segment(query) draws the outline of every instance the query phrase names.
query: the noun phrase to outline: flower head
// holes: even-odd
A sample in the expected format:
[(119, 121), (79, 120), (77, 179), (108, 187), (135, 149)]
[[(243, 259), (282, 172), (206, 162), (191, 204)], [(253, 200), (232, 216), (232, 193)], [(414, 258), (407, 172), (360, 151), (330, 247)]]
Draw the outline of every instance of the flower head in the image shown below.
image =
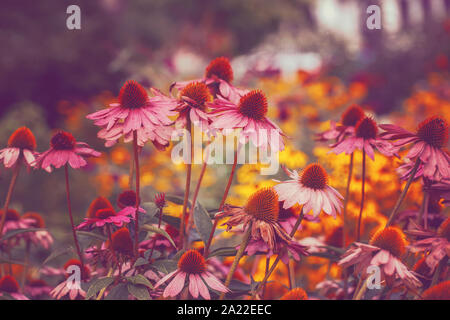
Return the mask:
[(77, 169), (86, 165), (87, 163), (84, 157), (99, 157), (100, 153), (91, 148), (85, 143), (81, 142), (77, 142), (71, 133), (63, 131), (57, 131), (52, 137), (50, 143), (50, 148), (39, 156), (36, 161), (36, 167), (51, 171), (52, 167), (59, 168), (67, 164), (69, 164), (72, 168)]
[(359, 105), (353, 104), (347, 108), (344, 112), (341, 117), (341, 122), (342, 123), (338, 124), (334, 121), (330, 121), (331, 128), (321, 133), (317, 134), (317, 140), (322, 141), (327, 141), (332, 140), (341, 141), (354, 134), (356, 124), (365, 117), (364, 111)]
[(165, 193), (160, 193), (156, 195), (155, 196), (155, 204), (160, 210), (164, 208), (166, 206)]
[(146, 141), (151, 140), (157, 149), (165, 149), (168, 145), (171, 137), (172, 131), (171, 125), (173, 124), (169, 117), (177, 114), (173, 110), (175, 106), (172, 99), (153, 89), (152, 92), (154, 96), (150, 97), (145, 89), (137, 82), (133, 80), (128, 80), (122, 87), (119, 94), (117, 103), (110, 104), (110, 108), (101, 110), (88, 115), (88, 119), (94, 120), (94, 124), (102, 128), (98, 133), (98, 137), (106, 140), (105, 145), (109, 147), (115, 144), (120, 138), (124, 137), (124, 142), (130, 142), (133, 138), (133, 132), (136, 132), (138, 145), (143, 146)]
[(233, 79), (233, 71), (231, 67), (229, 59), (225, 57), (218, 57), (211, 61), (209, 65), (207, 67), (205, 71), (205, 78), (216, 78), (224, 81), (228, 83), (231, 83)]
[(178, 268), (164, 277), (156, 284), (155, 289), (168, 280), (171, 279), (173, 280), (168, 284), (163, 293), (163, 297), (175, 297), (183, 290), (187, 277), (188, 279), (188, 285), (190, 294), (195, 298), (198, 298), (200, 294), (205, 299), (210, 299), (211, 297), (208, 288), (221, 292), (230, 292), (214, 275), (207, 271), (205, 259), (203, 257), (197, 250), (187, 250), (180, 258), (178, 262)]
[(332, 187), (328, 185), (328, 176), (324, 168), (318, 163), (308, 165), (299, 175), (297, 171), (291, 171), (285, 168), (285, 172), (292, 180), (282, 182), (274, 187), (279, 196), (279, 200), (284, 202), (283, 208), (290, 208), (296, 204), (303, 205), (304, 212), (307, 213), (313, 210), (313, 214), (316, 218), (322, 210), (326, 213), (335, 217), (340, 211), (342, 207), (341, 199), (343, 199), (339, 192)]
[[(448, 142), (449, 130), (448, 122), (443, 118), (439, 116), (433, 116), (426, 119), (418, 125), (416, 133), (410, 132), (398, 126), (390, 124), (379, 125), (383, 129), (387, 131), (381, 135), (386, 139), (394, 141), (394, 145), (399, 148), (412, 144), (412, 146), (405, 157), (411, 162), (415, 162), (419, 158), (421, 162), (419, 168), (415, 176), (417, 178), (422, 176), (433, 181), (440, 181), (450, 178), (450, 154), (444, 149)], [(406, 178), (412, 173), (413, 166), (408, 166), (403, 176)]]
[(239, 143), (244, 144), (250, 141), (257, 147), (265, 148), (269, 146), (276, 152), (284, 149), (284, 145), (283, 138), (284, 134), (277, 125), (267, 118), (268, 104), (266, 95), (260, 90), (244, 91), (231, 97), (227, 100), (219, 97), (209, 104), (211, 108), (212, 127), (221, 131), (225, 134), (229, 134), (235, 129), (240, 129), (240, 134)]
[(112, 234), (112, 243), (111, 245), (114, 251), (126, 256), (131, 256), (134, 254), (133, 243), (129, 231), (126, 227), (123, 227)]
[(422, 293), (422, 299), (425, 300), (450, 300), (450, 280), (449, 280), (442, 282), (429, 288)]
[(18, 300), (28, 300), (28, 298), (19, 292), (20, 288), (19, 285), (17, 281), (13, 276), (9, 275), (6, 275), (1, 278), (0, 279), (0, 297), (5, 293)]
[(15, 165), (19, 161), (23, 161), (28, 166), (33, 167), (35, 160), (35, 156), (38, 155), (35, 151), (36, 147), (36, 141), (34, 136), (30, 129), (26, 127), (22, 127), (14, 131), (8, 140), (8, 144), (7, 148), (1, 149), (0, 152), (0, 160), (3, 159), (3, 163), (6, 168), (10, 168)]
[[(39, 230), (37, 231), (24, 233), (25, 239), (29, 239), (33, 244), (40, 245), (47, 249), (51, 246), (53, 242), (53, 238), (50, 233), (46, 230)], [(33, 212), (28, 212), (23, 214), (21, 218), (32, 228), (45, 228), (45, 221), (43, 217), (39, 213)]]
[(103, 197), (100, 196), (100, 197), (95, 198), (91, 203), (88, 209), (86, 214), (86, 218), (94, 218), (96, 214), (97, 211), (101, 209), (113, 208), (112, 204), (110, 202), (107, 198)]

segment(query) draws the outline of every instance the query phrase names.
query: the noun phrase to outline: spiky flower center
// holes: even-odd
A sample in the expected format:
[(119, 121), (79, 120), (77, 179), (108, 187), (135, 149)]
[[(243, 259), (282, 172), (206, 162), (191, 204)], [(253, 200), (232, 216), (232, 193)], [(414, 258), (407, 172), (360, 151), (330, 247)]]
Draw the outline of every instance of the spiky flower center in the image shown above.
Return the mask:
[(389, 227), (387, 228), (383, 228), (377, 231), (372, 237), (370, 241), (370, 244), (390, 252), (393, 255), (399, 258), (404, 254), (406, 246), (405, 236), (402, 231), (397, 228), (393, 227)]
[(120, 229), (113, 233), (112, 238), (112, 248), (117, 252), (121, 253), (121, 254), (130, 256), (133, 255), (133, 244), (129, 231), (126, 227), (124, 227)]
[(300, 178), (300, 182), (305, 186), (312, 189), (317, 190), (322, 190), (327, 186), (328, 182), (328, 175), (324, 168), (318, 163), (314, 163), (307, 166), (302, 172)]
[(26, 127), (22, 127), (13, 132), (8, 141), (8, 146), (14, 148), (27, 149), (33, 151), (36, 149), (36, 141), (34, 136), (30, 129)]
[(116, 214), (114, 209), (112, 208), (106, 208), (104, 209), (100, 209), (96, 212), (95, 217), (99, 219), (107, 219), (108, 217), (115, 216)]
[(431, 145), (438, 148), (441, 148), (447, 144), (449, 137), (449, 128), (448, 124), (446, 120), (438, 116), (434, 116), (427, 119), (420, 123), (417, 130), (417, 134), (422, 140)]
[(148, 95), (145, 89), (137, 82), (133, 80), (128, 80), (122, 87), (120, 91), (118, 99), (120, 104), (123, 108), (132, 109), (138, 109), (144, 107), (147, 103), (148, 99)]
[(308, 296), (306, 292), (301, 288), (294, 288), (283, 295), (280, 299), (281, 300), (308, 300)]
[(211, 78), (214, 76), (225, 81), (229, 83), (233, 80), (233, 71), (230, 64), (229, 59), (225, 57), (219, 57), (213, 60), (212, 60), (206, 69), (205, 76), (207, 78)]
[(123, 208), (131, 206), (136, 206), (136, 199), (137, 201), (136, 193), (132, 190), (127, 190), (123, 192), (118, 196), (117, 203), (118, 206), (123, 209)]
[[(16, 210), (12, 209), (8, 209), (7, 213), (6, 214), (5, 221), (16, 221), (20, 220), (20, 216), (18, 212)], [(4, 211), (6, 210), (2, 209), (0, 211), (0, 218), (6, 212)]]
[(250, 215), (259, 220), (265, 221), (269, 223), (273, 223), (277, 222), (279, 214), (279, 209), (278, 196), (273, 188), (262, 188), (254, 193), (250, 196), (245, 207), (245, 212)]
[(166, 204), (165, 197), (165, 193), (160, 193), (156, 195), (155, 196), (155, 205), (160, 209), (164, 208)]
[(365, 117), (359, 121), (358, 122), (355, 127), (356, 136), (357, 136), (364, 139), (372, 139), (376, 138), (378, 131), (378, 127), (376, 123), (373, 119), (369, 117)]
[(358, 122), (359, 121), (365, 117), (365, 115), (364, 111), (360, 106), (355, 104), (356, 105), (352, 105), (346, 109), (346, 110), (342, 115), (341, 119), (341, 123), (345, 126), (355, 126)]
[(93, 200), (88, 209), (86, 216), (88, 218), (94, 218), (97, 211), (101, 209), (111, 208), (112, 209), (113, 207), (109, 200), (107, 198), (103, 197), (100, 196)]
[(197, 108), (203, 110), (206, 108), (205, 104), (211, 100), (211, 95), (209, 90), (207, 86), (202, 82), (193, 82), (185, 86), (181, 92), (180, 95), (186, 103), (187, 103), (192, 107)]
[(34, 220), (34, 221), (32, 224), (33, 227), (38, 228), (44, 228), (45, 226), (45, 222), (42, 216), (39, 214), (35, 212), (27, 212), (29, 213), (25, 213), (22, 217), (23, 219), (27, 219)]
[(205, 260), (203, 256), (196, 250), (189, 250), (182, 255), (178, 262), (178, 267), (180, 270), (189, 274), (201, 274), (205, 272), (206, 268)]
[(448, 218), (442, 222), (438, 229), (438, 236), (445, 238), (450, 242), (450, 218)]
[(52, 137), (50, 143), (51, 147), (55, 149), (56, 150), (70, 150), (74, 149), (76, 142), (76, 141), (72, 134), (68, 132), (60, 131), (59, 131)]
[(252, 90), (240, 98), (240, 101), (238, 106), (239, 112), (245, 116), (255, 120), (262, 120), (267, 113), (268, 109), (268, 104), (267, 99), (264, 93), (260, 90)]
[(10, 275), (6, 275), (0, 279), (0, 291), (6, 292), (9, 293), (14, 293), (19, 292), (19, 285), (15, 278), (14, 277)]

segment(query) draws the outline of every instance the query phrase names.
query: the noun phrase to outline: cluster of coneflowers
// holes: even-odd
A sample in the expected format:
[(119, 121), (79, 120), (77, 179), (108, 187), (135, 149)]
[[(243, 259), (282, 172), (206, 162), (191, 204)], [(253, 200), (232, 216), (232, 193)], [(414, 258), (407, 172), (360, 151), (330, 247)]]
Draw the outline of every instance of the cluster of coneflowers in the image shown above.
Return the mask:
[[(105, 146), (110, 147), (119, 142), (132, 143), (134, 153), (129, 180), (136, 184), (121, 193), (113, 203), (108, 198), (96, 197), (90, 205), (84, 221), (75, 221), (72, 212), (70, 186), (69, 169), (80, 169), (87, 164), (86, 158), (101, 156), (87, 144), (76, 140), (70, 132), (58, 131), (50, 138), (50, 149), (41, 153), (36, 151), (36, 142), (32, 132), (24, 127), (17, 129), (8, 140), (8, 146), (0, 151), (4, 167), (12, 171), (12, 177), (4, 205), (0, 213), (0, 243), (1, 261), (0, 296), (18, 299), (38, 298), (75, 299), (131, 298), (142, 299), (172, 298), (187, 299), (262, 298), (270, 277), (281, 261), (288, 267), (290, 291), (279, 299), (307, 300), (308, 294), (298, 286), (291, 267), (303, 257), (331, 250), (342, 253), (338, 264), (343, 268), (343, 298), (362, 299), (367, 293), (371, 265), (379, 268), (382, 290), (372, 297), (385, 298), (396, 295), (404, 299), (449, 299), (448, 258), (450, 251), (450, 220), (442, 214), (440, 226), (434, 230), (428, 223), (430, 198), (448, 206), (450, 199), (450, 157), (447, 149), (448, 125), (447, 120), (437, 116), (424, 120), (413, 133), (392, 124), (379, 124), (358, 105), (351, 105), (343, 114), (340, 123), (331, 122), (331, 129), (318, 135), (318, 141), (329, 142), (330, 152), (349, 154), (348, 179), (344, 196), (331, 186), (328, 174), (320, 163), (312, 163), (299, 171), (283, 169), (288, 178), (272, 187), (260, 188), (241, 206), (229, 205), (227, 200), (237, 164), (238, 150), (249, 143), (260, 149), (283, 150), (286, 136), (278, 126), (267, 117), (269, 102), (263, 91), (238, 88), (233, 85), (233, 72), (228, 59), (221, 57), (210, 62), (202, 79), (174, 83), (167, 94), (153, 88), (148, 91), (136, 81), (127, 81), (120, 90), (117, 102), (86, 117), (99, 127), (98, 138), (105, 140)], [(165, 150), (170, 144), (171, 137), (185, 130), (191, 132), (196, 126), (206, 135), (220, 139), (222, 135), (238, 132), (239, 136), (235, 150), (234, 162), (219, 205), (211, 214), (206, 211), (194, 217), (202, 209), (197, 200), (207, 162), (203, 162), (201, 173), (191, 198), (192, 161), (186, 164), (186, 183), (180, 219), (168, 220), (164, 212), (169, 197), (162, 193), (156, 196), (151, 207), (143, 205), (140, 187), (140, 152), (151, 142), (157, 150)], [(36, 247), (50, 248), (53, 241), (42, 216), (34, 211), (21, 214), (9, 206), (22, 167), (48, 171), (64, 168), (67, 199), (67, 211), (76, 255), (60, 268), (42, 266), (38, 273), (30, 274), (30, 251)], [(386, 157), (399, 157), (406, 147), (410, 147), (397, 170), (401, 178), (406, 181), (399, 198), (389, 215), (386, 225), (375, 232), (368, 243), (361, 242), (361, 228), (364, 218), (366, 155), (373, 161), (377, 152)], [(335, 217), (343, 212), (342, 248), (332, 248), (319, 241), (300, 241), (303, 218), (321, 224), (320, 213)], [(346, 215), (356, 150), (362, 153), (362, 185), (359, 216), (355, 242), (346, 247), (349, 229)], [(420, 211), (409, 217), (412, 221), (407, 231), (399, 227), (399, 210), (413, 180), (420, 180), (423, 186), (424, 201)], [(246, 275), (240, 263), (243, 256), (266, 256), (266, 271), (263, 280), (255, 283), (251, 274)], [(212, 240), (220, 233), (219, 224), (240, 241), (236, 248), (217, 248), (211, 253)], [(9, 258), (15, 249), (24, 251), (22, 278), (16, 280)], [(247, 290), (233, 284), (238, 274), (251, 280)], [(89, 247), (83, 247), (79, 241), (80, 234), (97, 239)], [(320, 283), (319, 290), (338, 288), (338, 281)], [(193, 246), (196, 235), (208, 233), (200, 238), (204, 245), (200, 249)], [(44, 279), (51, 277), (61, 280), (55, 287), (50, 287)], [(411, 266), (405, 259), (408, 254), (413, 255), (418, 262)], [(225, 264), (219, 257), (232, 255), (232, 264)], [(269, 131), (276, 137), (269, 140), (264, 134)], [(71, 277), (77, 269), (79, 277), (78, 282)]]

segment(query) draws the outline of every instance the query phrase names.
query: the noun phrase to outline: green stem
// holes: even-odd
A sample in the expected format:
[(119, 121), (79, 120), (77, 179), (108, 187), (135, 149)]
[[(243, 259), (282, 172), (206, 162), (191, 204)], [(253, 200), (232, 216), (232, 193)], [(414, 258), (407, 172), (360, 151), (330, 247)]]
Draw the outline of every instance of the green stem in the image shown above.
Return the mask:
[(3, 213), (1, 217), (0, 228), (0, 238), (1, 238), (7, 214), (14, 189), (15, 186), (20, 172), (20, 162), (17, 162), (16, 166), (15, 166), (11, 180), (6, 198)]
[(360, 211), (358, 219), (357, 232), (357, 240), (359, 243), (360, 239), (361, 225), (364, 206), (365, 194), (365, 186), (366, 166), (366, 156), (365, 149), (363, 149), (362, 156), (362, 183), (361, 198)]

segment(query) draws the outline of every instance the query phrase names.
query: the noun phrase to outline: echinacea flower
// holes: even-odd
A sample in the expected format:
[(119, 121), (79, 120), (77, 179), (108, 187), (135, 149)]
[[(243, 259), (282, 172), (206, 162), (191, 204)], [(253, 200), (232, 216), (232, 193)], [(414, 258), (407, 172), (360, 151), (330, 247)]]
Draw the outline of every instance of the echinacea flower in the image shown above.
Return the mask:
[(450, 218), (447, 218), (439, 227), (436, 233), (429, 231), (422, 230), (418, 229), (414, 230), (409, 230), (408, 233), (414, 236), (421, 237), (421, 240), (416, 241), (410, 245), (410, 250), (413, 252), (422, 252), (426, 253), (425, 259), (426, 263), (431, 270), (435, 270), (438, 264), (445, 258), (450, 256)]
[(224, 293), (229, 292), (229, 289), (222, 284), (214, 275), (207, 271), (204, 257), (196, 250), (187, 250), (181, 257), (178, 262), (178, 268), (164, 277), (156, 284), (155, 289), (168, 280), (172, 279), (165, 289), (163, 293), (164, 298), (177, 296), (183, 289), (187, 280), (189, 291), (193, 298), (197, 298), (201, 296), (205, 299), (209, 300), (211, 298), (208, 287), (211, 289)]
[(63, 131), (59, 131), (51, 137), (50, 145), (50, 149), (40, 154), (36, 161), (36, 167), (51, 171), (52, 167), (60, 168), (68, 163), (72, 168), (77, 169), (85, 166), (87, 163), (84, 157), (99, 157), (100, 153), (89, 147), (89, 145), (83, 142), (77, 142), (71, 133)]
[(129, 223), (131, 219), (130, 216), (133, 216), (135, 212), (135, 207), (133, 211), (127, 210), (122, 210), (116, 213), (114, 209), (110, 208), (103, 209), (99, 209), (95, 214), (95, 218), (86, 218), (76, 229), (82, 229), (90, 227), (96, 227), (100, 228), (108, 224), (114, 225), (121, 228), (124, 223)]
[[(30, 223), (31, 221), (27, 219), (25, 221), (23, 218), (16, 210), (12, 209), (8, 209), (8, 210), (5, 217), (5, 221), (2, 234), (4, 234), (9, 231), (19, 229), (26, 229), (31, 227)], [(5, 209), (0, 209), (0, 218), (1, 216), (2, 218), (5, 213)], [(25, 234), (21, 234), (22, 236)]]
[(171, 99), (165, 96), (159, 91), (152, 89), (154, 96), (150, 97), (142, 86), (137, 82), (133, 80), (129, 80), (121, 88), (118, 98), (118, 103), (111, 103), (110, 107), (93, 113), (87, 116), (88, 119), (94, 120), (94, 124), (102, 128), (98, 133), (98, 137), (106, 140), (106, 147), (114, 146), (120, 138), (124, 137), (125, 142), (133, 141), (133, 132), (136, 132), (138, 145), (143, 146), (146, 141), (151, 140), (158, 150), (164, 150), (169, 144), (171, 138), (172, 130), (171, 126), (173, 123), (169, 117), (176, 115), (173, 104)]
[(283, 137), (285, 136), (281, 129), (267, 117), (268, 103), (266, 96), (261, 90), (252, 90), (232, 97), (228, 100), (219, 97), (212, 102), (208, 104), (212, 110), (210, 111), (212, 122), (211, 127), (220, 130), (225, 134), (235, 129), (240, 129), (239, 134), (239, 140), (241, 144), (245, 144), (250, 141), (257, 147), (265, 148), (269, 145), (274, 152), (280, 151), (284, 149), (284, 144)]
[(227, 231), (234, 227), (242, 224), (245, 231), (251, 224), (251, 239), (256, 240), (262, 240), (269, 245), (270, 250), (276, 250), (277, 240), (281, 240), (287, 243), (292, 239), (288, 233), (279, 225), (278, 220), (279, 211), (278, 196), (273, 188), (262, 188), (250, 196), (245, 206), (241, 207), (225, 205), (222, 213), (218, 214), (220, 218), (225, 217), (231, 217), (223, 224), (227, 226)]
[(449, 280), (442, 282), (429, 288), (422, 293), (421, 298), (424, 300), (450, 300), (450, 280)]
[(34, 166), (35, 158), (37, 154), (35, 151), (36, 147), (36, 141), (34, 136), (30, 129), (26, 127), (22, 127), (13, 132), (9, 139), (7, 148), (1, 149), (0, 152), (0, 160), (3, 160), (3, 163), (6, 168), (10, 168), (14, 166), (18, 161), (23, 161), (27, 166), (32, 167)]
[(411, 271), (402, 263), (401, 258), (404, 254), (406, 250), (406, 242), (404, 234), (400, 229), (393, 227), (379, 229), (372, 237), (369, 244), (355, 242), (350, 249), (345, 252), (338, 264), (344, 268), (354, 266), (355, 274), (361, 274), (364, 278), (368, 273), (368, 266), (379, 266), (381, 273), (381, 278), (386, 280), (387, 285), (392, 284), (396, 278), (400, 279), (407, 287), (419, 287), (423, 285), (417, 278), (414, 273)]
[(13, 276), (9, 275), (6, 275), (1, 278), (0, 279), (0, 297), (4, 296), (5, 294), (8, 295), (17, 300), (29, 300), (26, 296), (20, 293), (20, 289), (19, 285), (17, 281)]
[[(166, 237), (160, 234), (156, 233), (153, 237), (147, 240), (140, 242), (140, 246), (149, 249), (153, 248), (161, 252), (169, 252), (176, 251), (176, 248), (172, 244)], [(171, 225), (167, 224), (164, 229), (174, 242), (178, 244), (179, 238), (179, 230)]]
[(283, 295), (280, 299), (281, 300), (308, 300), (308, 296), (304, 289), (300, 288), (294, 288)]
[(99, 196), (92, 201), (88, 209), (86, 214), (86, 218), (94, 218), (97, 211), (101, 209), (113, 209), (113, 207), (109, 200), (105, 197)]
[(290, 208), (296, 204), (303, 205), (303, 210), (306, 214), (312, 210), (315, 217), (319, 215), (322, 210), (329, 215), (336, 217), (336, 213), (340, 213), (342, 206), (341, 199), (344, 199), (337, 190), (328, 185), (328, 176), (324, 168), (319, 164), (310, 164), (304, 169), (300, 175), (295, 171), (284, 168), (285, 172), (292, 180), (288, 180), (280, 183), (273, 187), (278, 194), (279, 201), (284, 201), (283, 208)]
[(115, 231), (112, 235), (112, 243), (110, 244), (112, 249), (121, 256), (125, 259), (129, 258), (129, 257), (133, 256), (134, 253), (133, 242), (131, 238), (129, 230), (125, 227), (123, 227)]
[(364, 110), (358, 105), (355, 104), (348, 107), (341, 117), (341, 122), (338, 124), (332, 120), (330, 123), (330, 129), (324, 132), (317, 134), (317, 141), (325, 141), (336, 140), (336, 142), (342, 141), (347, 137), (355, 132), (355, 127), (358, 122), (365, 117)]
[(69, 281), (69, 272), (74, 272), (71, 268), (79, 268), (81, 281), (87, 281), (90, 277), (90, 271), (86, 265), (82, 265), (80, 261), (76, 259), (70, 259), (65, 263), (63, 268), (66, 272), (66, 279), (55, 287), (50, 293), (52, 297), (59, 300), (67, 295), (69, 296), (70, 300), (74, 300), (78, 298), (78, 297), (83, 298), (86, 296), (86, 292), (82, 288), (80, 284), (76, 281)]
[[(415, 162), (418, 158), (423, 165), (422, 172), (423, 177), (436, 181), (450, 177), (450, 155), (444, 150), (449, 138), (449, 129), (448, 122), (443, 118), (438, 116), (434, 116), (426, 119), (418, 125), (416, 133), (410, 132), (398, 126), (390, 124), (379, 125), (387, 132), (382, 134), (383, 139), (396, 140), (392, 143), (398, 148), (412, 144), (413, 145), (405, 157), (411, 161)], [(406, 173), (406, 177), (411, 174), (412, 168)], [(414, 177), (419, 177), (416, 173)]]
[[(50, 233), (46, 230), (37, 230), (39, 231), (28, 232), (24, 234), (25, 239), (30, 240), (33, 244), (42, 246), (43, 248), (48, 249), (53, 243), (53, 238)], [(45, 222), (43, 218), (39, 213), (33, 212), (28, 212), (22, 215), (22, 219), (28, 222), (29, 227), (34, 228), (45, 229)]]
[(386, 156), (392, 156), (396, 155), (397, 148), (396, 148), (389, 142), (385, 140), (382, 136), (378, 134), (379, 129), (377, 124), (371, 117), (363, 117), (355, 126), (354, 133), (345, 139), (339, 141), (331, 146), (332, 150), (330, 151), (336, 154), (344, 152), (349, 155), (358, 149), (363, 151), (374, 161), (374, 149), (377, 149), (378, 151)]
[(181, 90), (187, 85), (191, 82), (202, 82), (206, 84), (214, 97), (221, 96), (227, 99), (231, 96), (236, 94), (239, 89), (238, 89), (231, 85), (234, 77), (233, 72), (229, 59), (225, 57), (217, 57), (211, 61), (209, 65), (206, 68), (204, 78), (191, 81), (177, 82), (172, 85), (179, 90)]

